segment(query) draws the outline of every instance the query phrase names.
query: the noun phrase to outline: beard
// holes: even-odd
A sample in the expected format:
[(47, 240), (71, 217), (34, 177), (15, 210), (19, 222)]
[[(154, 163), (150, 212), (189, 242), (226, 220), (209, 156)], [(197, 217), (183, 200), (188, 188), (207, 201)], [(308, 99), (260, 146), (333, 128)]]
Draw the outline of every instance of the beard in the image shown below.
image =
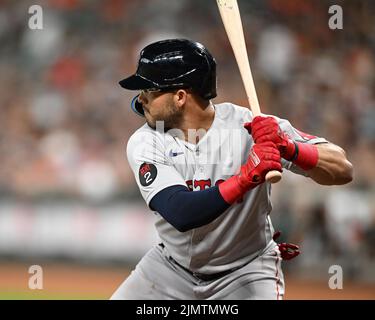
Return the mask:
[[(145, 116), (148, 126), (155, 130), (156, 130), (156, 122), (162, 122), (164, 125), (164, 132), (165, 132), (171, 129), (178, 128), (182, 122), (183, 116), (183, 111), (182, 109), (178, 109), (173, 103), (170, 103), (165, 106), (165, 109), (163, 113), (155, 116), (151, 116), (150, 113), (149, 113), (145, 111)], [(160, 127), (160, 125), (157, 126)]]

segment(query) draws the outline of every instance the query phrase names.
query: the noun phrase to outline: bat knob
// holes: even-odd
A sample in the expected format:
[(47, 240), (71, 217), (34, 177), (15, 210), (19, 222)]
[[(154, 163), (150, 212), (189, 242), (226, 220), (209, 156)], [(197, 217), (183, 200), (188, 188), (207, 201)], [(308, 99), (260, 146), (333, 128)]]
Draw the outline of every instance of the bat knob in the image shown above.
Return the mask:
[(273, 171), (269, 171), (266, 175), (266, 181), (272, 183), (272, 184), (276, 183), (280, 181), (282, 176), (281, 173), (281, 172), (274, 170)]

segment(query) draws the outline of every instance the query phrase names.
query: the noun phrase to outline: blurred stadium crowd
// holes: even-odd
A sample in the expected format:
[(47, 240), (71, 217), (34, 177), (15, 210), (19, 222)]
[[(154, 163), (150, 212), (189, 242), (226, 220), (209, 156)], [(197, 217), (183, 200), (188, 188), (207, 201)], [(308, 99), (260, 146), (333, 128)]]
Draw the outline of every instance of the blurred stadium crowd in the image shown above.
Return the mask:
[[(144, 121), (131, 112), (129, 105), (133, 93), (121, 89), (117, 82), (135, 70), (139, 50), (147, 43), (163, 38), (184, 37), (199, 41), (206, 45), (216, 58), (218, 65), (218, 96), (213, 102), (229, 101), (246, 106), (246, 99), (233, 54), (213, 1), (121, 0), (68, 0), (22, 1), (0, 0), (0, 194), (2, 198), (36, 199), (57, 197), (101, 201), (116, 199), (140, 200), (133, 176), (125, 157), (126, 141)], [(281, 186), (275, 186), (274, 203), (274, 221), (285, 233), (285, 239), (302, 243), (304, 254), (299, 263), (308, 266), (328, 257), (339, 257), (353, 269), (353, 275), (365, 264), (371, 263), (375, 256), (375, 63), (375, 26), (373, 18), (375, 3), (371, 1), (256, 0), (239, 1), (249, 54), (259, 98), (264, 111), (288, 119), (296, 127), (306, 132), (324, 137), (344, 148), (355, 168), (355, 179), (349, 186), (335, 188), (316, 186), (305, 179), (286, 174)], [(343, 30), (330, 30), (328, 26), (328, 7), (334, 4), (342, 5), (344, 15)], [(39, 3), (43, 9), (43, 30), (29, 30), (28, 25), (28, 7)]]

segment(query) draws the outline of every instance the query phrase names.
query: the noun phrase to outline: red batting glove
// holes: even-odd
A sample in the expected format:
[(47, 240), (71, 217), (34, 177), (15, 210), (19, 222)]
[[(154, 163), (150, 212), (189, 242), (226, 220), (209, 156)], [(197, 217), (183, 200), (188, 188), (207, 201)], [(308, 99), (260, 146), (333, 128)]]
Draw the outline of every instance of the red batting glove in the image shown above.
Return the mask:
[(225, 201), (230, 204), (234, 203), (237, 200), (241, 199), (246, 192), (251, 189), (264, 182), (265, 181), (265, 177), (268, 172), (273, 170), (282, 171), (280, 160), (281, 160), (280, 154), (274, 143), (269, 141), (263, 143), (255, 144), (252, 148), (245, 164), (241, 166), (239, 174), (231, 177), (219, 185), (219, 190)]
[[(300, 254), (299, 247), (299, 246), (294, 244), (288, 243), (280, 243), (276, 244), (278, 245), (281, 255), (282, 259), (285, 260), (290, 260), (294, 258)], [(281, 232), (280, 231), (276, 231), (273, 236), (273, 239), (276, 243), (276, 239), (281, 235)]]
[(255, 143), (261, 143), (267, 141), (272, 141), (277, 147), (280, 152), (282, 158), (291, 161), (305, 170), (309, 170), (315, 167), (318, 161), (318, 152), (316, 146), (304, 143), (296, 142), (289, 138), (280, 128), (276, 119), (269, 116), (258, 116), (254, 117), (253, 121), (245, 124), (244, 126), (252, 136)]
[(278, 123), (276, 119), (272, 117), (256, 116), (258, 117), (254, 117), (253, 122), (245, 123), (245, 127), (251, 134), (255, 143), (260, 143), (266, 141), (270, 141), (274, 142), (279, 150), (281, 155), (284, 159), (289, 160), (294, 156), (295, 152), (295, 146), (292, 140), (287, 137), (285, 133), (280, 130)]

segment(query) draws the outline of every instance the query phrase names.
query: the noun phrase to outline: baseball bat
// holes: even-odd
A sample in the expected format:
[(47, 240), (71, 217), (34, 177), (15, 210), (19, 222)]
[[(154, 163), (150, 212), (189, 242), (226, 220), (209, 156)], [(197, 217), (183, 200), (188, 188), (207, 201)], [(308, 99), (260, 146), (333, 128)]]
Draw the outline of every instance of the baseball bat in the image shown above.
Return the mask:
[[(254, 117), (262, 114), (261, 113), (260, 108), (251, 71), (250, 65), (247, 52), (241, 19), (237, 0), (216, 0), (227, 35), (235, 56), (236, 61), (240, 71), (241, 76), (252, 113)], [(281, 177), (281, 172), (274, 170), (267, 172), (266, 179), (267, 181), (273, 183), (280, 181)]]

